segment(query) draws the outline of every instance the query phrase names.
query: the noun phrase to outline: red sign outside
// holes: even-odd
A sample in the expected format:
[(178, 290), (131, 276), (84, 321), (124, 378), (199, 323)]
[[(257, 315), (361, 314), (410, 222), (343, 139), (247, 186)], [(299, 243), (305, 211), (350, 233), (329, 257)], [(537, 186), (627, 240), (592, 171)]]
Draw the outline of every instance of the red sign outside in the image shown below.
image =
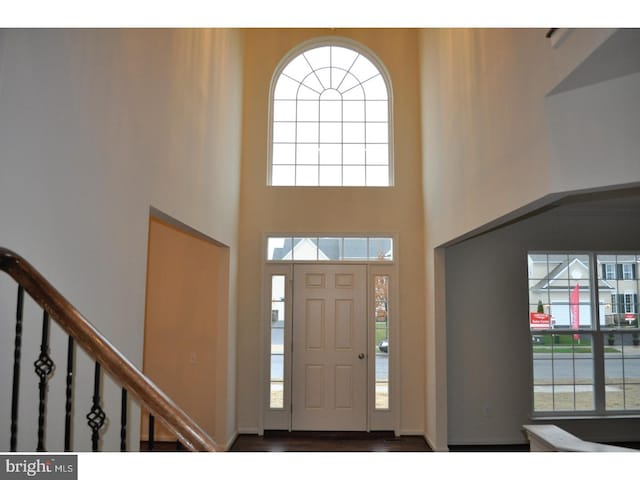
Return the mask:
[(550, 320), (551, 316), (549, 314), (534, 312), (530, 312), (530, 329), (550, 329)]

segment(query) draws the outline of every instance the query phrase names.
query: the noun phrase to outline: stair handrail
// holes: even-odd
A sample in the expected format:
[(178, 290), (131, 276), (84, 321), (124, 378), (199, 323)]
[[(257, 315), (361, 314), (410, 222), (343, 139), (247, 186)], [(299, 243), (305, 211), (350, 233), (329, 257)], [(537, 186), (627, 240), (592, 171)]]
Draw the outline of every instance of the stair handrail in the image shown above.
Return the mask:
[(211, 452), (220, 450), (215, 441), (188, 415), (102, 335), (85, 317), (28, 262), (18, 254), (0, 246), (0, 269), (13, 278), (32, 298), (69, 335), (112, 376), (113, 380), (135, 396), (142, 406), (161, 421), (178, 439), (187, 450)]

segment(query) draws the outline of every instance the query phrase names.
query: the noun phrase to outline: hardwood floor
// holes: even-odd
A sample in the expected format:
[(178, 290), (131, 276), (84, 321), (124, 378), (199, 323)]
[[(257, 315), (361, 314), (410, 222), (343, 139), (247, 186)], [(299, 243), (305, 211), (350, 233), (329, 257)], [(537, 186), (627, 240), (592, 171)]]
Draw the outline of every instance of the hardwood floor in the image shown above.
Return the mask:
[(229, 451), (236, 452), (430, 452), (431, 450), (423, 437), (419, 436), (409, 436), (395, 437), (392, 432), (292, 432), (266, 431), (264, 436), (252, 435), (239, 435)]

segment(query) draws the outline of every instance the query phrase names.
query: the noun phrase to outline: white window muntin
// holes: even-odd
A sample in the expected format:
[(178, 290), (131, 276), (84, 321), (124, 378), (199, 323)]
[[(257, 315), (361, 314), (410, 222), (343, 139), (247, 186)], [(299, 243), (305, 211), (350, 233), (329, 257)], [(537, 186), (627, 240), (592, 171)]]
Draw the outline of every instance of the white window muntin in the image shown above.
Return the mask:
[(271, 262), (294, 262), (298, 261), (311, 262), (352, 262), (365, 263), (374, 262), (391, 263), (394, 259), (395, 242), (393, 236), (367, 236), (363, 235), (353, 236), (309, 235), (268, 235), (266, 241), (266, 261)]
[[(640, 411), (640, 396), (634, 392), (640, 389), (640, 357), (628, 345), (636, 345), (640, 334), (637, 322), (623, 325), (603, 323), (602, 315), (609, 316), (608, 311), (616, 309), (614, 298), (620, 297), (621, 309), (635, 308), (633, 297), (636, 293), (618, 294), (617, 286), (622, 276), (622, 264), (619, 268), (611, 259), (616, 258), (615, 254), (603, 254), (592, 252), (580, 254), (589, 256), (591, 265), (589, 279), (591, 285), (590, 310), (594, 318), (592, 326), (586, 327), (581, 324), (579, 329), (574, 329), (569, 326), (554, 328), (552, 321), (548, 329), (531, 328), (532, 346), (532, 371), (533, 416), (538, 417), (573, 416), (587, 413), (600, 416), (623, 415), (637, 415)], [(593, 388), (593, 408), (566, 408), (547, 410), (536, 410), (536, 390), (541, 388), (536, 379), (535, 350), (543, 340), (545, 335), (570, 337), (587, 340), (592, 345), (591, 358), (593, 372), (590, 376)], [(552, 267), (558, 265), (558, 259), (564, 256), (569, 258), (578, 254), (573, 253), (529, 252), (528, 257), (529, 268), (530, 310), (535, 312), (532, 300), (531, 287), (536, 284), (549, 286), (551, 281), (543, 281), (540, 275), (531, 275), (536, 270), (531, 266), (542, 263), (540, 257), (547, 256), (547, 264), (546, 271), (550, 277), (553, 272), (557, 279), (559, 272)], [(574, 395), (584, 386), (577, 382), (572, 383), (558, 382), (552, 377), (551, 388), (572, 388)], [(601, 303), (601, 296), (608, 299), (606, 289), (612, 293), (612, 304)], [(609, 352), (612, 346), (618, 346), (618, 355)], [(630, 253), (636, 256), (634, 261), (640, 260), (640, 254)], [(619, 365), (617, 372), (614, 367), (616, 361)], [(580, 346), (577, 339), (573, 347)], [(600, 271), (599, 265), (605, 265), (604, 269)], [(549, 306), (542, 304), (545, 311)], [(606, 268), (611, 262), (613, 268)], [(608, 272), (615, 273), (611, 278)], [(621, 396), (622, 400), (613, 397)], [(575, 358), (570, 360), (575, 364)]]
[[(346, 38), (334, 37), (323, 37), (302, 44), (286, 55), (275, 72), (272, 82), (270, 96), (268, 186), (353, 186), (382, 187), (393, 186), (392, 88), (389, 75), (383, 64), (366, 47)], [(311, 66), (316, 62), (326, 61), (328, 57), (330, 62), (328, 67)], [(321, 51), (324, 47), (333, 49), (328, 56)], [(334, 60), (338, 56), (345, 57), (345, 52), (353, 57)]]

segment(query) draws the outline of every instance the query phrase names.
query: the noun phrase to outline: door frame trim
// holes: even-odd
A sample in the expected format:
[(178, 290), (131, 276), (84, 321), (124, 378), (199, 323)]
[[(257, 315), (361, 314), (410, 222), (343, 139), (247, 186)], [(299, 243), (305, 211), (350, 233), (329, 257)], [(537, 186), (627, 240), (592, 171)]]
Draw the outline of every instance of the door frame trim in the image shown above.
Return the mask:
[[(311, 264), (334, 265), (357, 264), (366, 266), (366, 277), (367, 353), (369, 361), (367, 372), (367, 431), (378, 430), (394, 431), (396, 436), (400, 436), (401, 386), (401, 378), (399, 368), (400, 359), (397, 346), (400, 338), (399, 279), (397, 256), (398, 243), (396, 235), (391, 235), (394, 242), (394, 261), (379, 262), (281, 261), (276, 262), (264, 261), (262, 265), (260, 323), (260, 341), (259, 392), (258, 434), (263, 435), (265, 430), (291, 430), (291, 393), (292, 371), (291, 339), (293, 308), (293, 272), (294, 264)], [(375, 410), (375, 373), (374, 367), (375, 357), (375, 332), (369, 320), (374, 304), (373, 284), (372, 280), (375, 275), (386, 275), (390, 276), (389, 309), (390, 326), (389, 337), (391, 348), (389, 354), (389, 410)], [(270, 391), (270, 324), (265, 319), (270, 318), (271, 304), (271, 275), (284, 275), (286, 279), (285, 295), (284, 404), (283, 409), (273, 409), (269, 407)]]

